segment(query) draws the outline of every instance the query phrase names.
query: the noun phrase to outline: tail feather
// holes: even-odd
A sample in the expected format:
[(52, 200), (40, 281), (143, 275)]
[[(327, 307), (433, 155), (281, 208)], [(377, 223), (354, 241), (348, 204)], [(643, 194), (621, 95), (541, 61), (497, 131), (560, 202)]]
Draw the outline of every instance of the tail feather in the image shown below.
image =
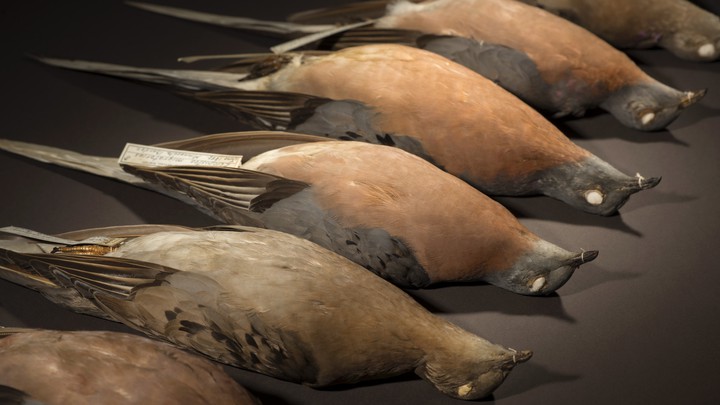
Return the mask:
[(102, 157), (87, 155), (71, 151), (53, 147), (5, 139), (0, 139), (0, 149), (35, 160), (81, 171), (101, 176), (115, 179), (136, 185), (142, 186), (143, 182), (131, 175), (123, 171), (119, 165), (116, 158)]
[[(346, 23), (382, 17), (387, 12), (387, 6), (396, 0), (369, 0), (310, 10), (296, 13), (288, 17), (288, 21), (307, 24), (334, 23)], [(418, 2), (421, 0), (408, 0), (411, 2)]]
[(127, 4), (144, 10), (164, 15), (197, 22), (220, 26), (292, 39), (297, 38), (289, 42), (270, 48), (276, 53), (283, 53), (322, 39), (360, 26), (372, 24), (373, 20), (357, 22), (348, 25), (326, 24), (306, 24), (289, 22), (269, 21), (243, 17), (221, 15), (138, 2), (128, 2)]
[(73, 70), (93, 73), (161, 86), (180, 92), (222, 90), (237, 88), (237, 82), (243, 79), (246, 75), (234, 73), (198, 70), (183, 70), (147, 68), (80, 60), (72, 60), (34, 56), (30, 56), (40, 62), (52, 66)]
[(261, 33), (288, 38), (327, 30), (333, 28), (333, 25), (323, 24), (316, 24), (312, 25), (287, 22), (266, 21), (242, 17), (221, 15), (201, 12), (185, 9), (138, 2), (127, 2), (128, 5), (141, 9), (159, 14), (196, 22)]
[(193, 201), (184, 195), (147, 182), (125, 171), (118, 163), (117, 158), (102, 157), (86, 155), (71, 151), (52, 147), (4, 139), (0, 139), (0, 149), (12, 153), (27, 157), (31, 159), (113, 179), (157, 192), (179, 200), (188, 204), (194, 205)]
[(204, 213), (227, 222), (259, 226), (258, 220), (252, 212), (262, 212), (276, 202), (306, 188), (306, 184), (251, 170), (199, 166), (195, 167), (145, 167), (126, 164), (122, 168), (116, 159), (89, 156), (56, 148), (0, 139), (0, 149), (26, 156), (41, 161), (115, 179), (161, 193), (194, 206)]

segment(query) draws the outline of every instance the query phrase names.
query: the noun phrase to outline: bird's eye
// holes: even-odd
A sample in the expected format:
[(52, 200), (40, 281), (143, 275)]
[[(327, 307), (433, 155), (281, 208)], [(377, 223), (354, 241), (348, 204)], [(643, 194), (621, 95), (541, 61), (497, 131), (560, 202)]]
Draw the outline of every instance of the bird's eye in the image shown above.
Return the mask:
[(532, 292), (537, 292), (541, 290), (545, 285), (546, 281), (545, 277), (540, 277), (536, 279), (535, 279), (530, 288), (531, 293)]
[(604, 200), (604, 197), (602, 193), (598, 190), (588, 190), (584, 195), (587, 202), (588, 204), (596, 206), (602, 204)]
[(708, 58), (712, 57), (715, 53), (716, 49), (714, 45), (710, 43), (706, 43), (698, 48), (697, 52), (700, 57), (704, 58)]
[(651, 123), (655, 118), (656, 114), (653, 111), (647, 110), (640, 113), (640, 118), (642, 125), (647, 125)]
[(458, 397), (463, 398), (465, 397), (472, 391), (473, 387), (471, 383), (469, 383), (458, 387), (458, 388), (457, 394), (458, 392)]

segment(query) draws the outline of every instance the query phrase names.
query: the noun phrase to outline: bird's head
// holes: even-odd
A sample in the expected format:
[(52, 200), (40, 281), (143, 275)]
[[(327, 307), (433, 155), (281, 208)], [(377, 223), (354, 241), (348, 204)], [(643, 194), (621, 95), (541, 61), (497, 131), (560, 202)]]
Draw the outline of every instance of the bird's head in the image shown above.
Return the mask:
[(534, 242), (531, 249), (515, 261), (511, 268), (503, 271), (486, 274), (485, 280), (489, 283), (522, 295), (548, 295), (563, 286), (580, 266), (595, 259), (598, 255), (598, 251), (569, 252), (549, 242), (539, 239)]
[(467, 351), (453, 352), (441, 351), (437, 353), (430, 354), (424, 363), (416, 369), (416, 373), (435, 386), (438, 390), (451, 397), (464, 400), (474, 400), (488, 396), (501, 384), (517, 364), (525, 362), (532, 357), (532, 351), (520, 351), (504, 348), (481, 339), (477, 338), (477, 342), (466, 347)]
[(609, 112), (625, 126), (644, 131), (654, 131), (664, 129), (678, 117), (683, 110), (696, 103), (703, 98), (707, 90), (689, 91), (682, 92), (655, 81), (651, 81), (632, 85), (629, 85), (618, 90), (602, 103), (601, 107)]

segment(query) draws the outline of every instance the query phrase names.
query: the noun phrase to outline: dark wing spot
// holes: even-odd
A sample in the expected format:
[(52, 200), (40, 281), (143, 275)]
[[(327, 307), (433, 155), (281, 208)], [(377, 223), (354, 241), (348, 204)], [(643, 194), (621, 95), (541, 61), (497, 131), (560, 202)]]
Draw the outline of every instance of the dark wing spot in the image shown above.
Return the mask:
[(390, 134), (387, 134), (383, 135), (377, 134), (376, 137), (379, 143), (383, 145), (392, 146), (396, 146), (396, 144)]
[(249, 334), (245, 334), (245, 339), (248, 344), (256, 348), (258, 348), (258, 346), (253, 336)]
[(201, 332), (205, 329), (208, 329), (203, 325), (199, 324), (199, 323), (187, 320), (183, 320), (180, 322), (181, 328), (178, 329), (189, 334), (197, 334)]
[(168, 321), (171, 321), (177, 318), (177, 313), (172, 311), (167, 310), (169, 311), (165, 311), (165, 316)]

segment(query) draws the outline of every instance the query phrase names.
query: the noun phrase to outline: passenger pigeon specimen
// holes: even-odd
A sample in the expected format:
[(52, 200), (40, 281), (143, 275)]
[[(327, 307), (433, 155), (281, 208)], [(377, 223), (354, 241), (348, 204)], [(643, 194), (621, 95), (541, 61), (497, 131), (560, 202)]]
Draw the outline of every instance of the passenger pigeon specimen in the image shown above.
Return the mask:
[(686, 0), (635, 0), (631, 1), (617, 0), (523, 0), (528, 3), (533, 4), (558, 14), (586, 28), (615, 46), (621, 48), (649, 48), (657, 46), (664, 48), (683, 59), (706, 62), (718, 60), (720, 56), (720, 17)]
[[(679, 116), (682, 110), (704, 97), (705, 90), (681, 92), (661, 83), (647, 75), (628, 57), (588, 31), (553, 14), (514, 0), (434, 0), (422, 2), (380, 0), (350, 4), (302, 13), (291, 23), (261, 21), (239, 17), (215, 16), (167, 7), (140, 3), (129, 3), (147, 10), (249, 30), (275, 34), (296, 35), (300, 33), (312, 33), (333, 28), (330, 24), (306, 25), (295, 23), (304, 21), (341, 22), (371, 16), (380, 17), (372, 24), (379, 32), (364, 28), (336, 35), (321, 43), (321, 47), (341, 47), (368, 42), (389, 41), (415, 45), (440, 54), (469, 67), (501, 85), (534, 107), (551, 113), (558, 117), (568, 115), (583, 116), (588, 109), (599, 107), (609, 112), (625, 126), (648, 131), (663, 129)], [(397, 30), (407, 30), (428, 35), (415, 39)]]
[[(97, 331), (57, 331), (11, 328), (0, 328), (0, 384), (20, 391), (34, 400), (49, 405), (76, 404), (205, 404), (209, 405), (222, 404), (252, 405), (261, 403), (225, 373), (220, 366), (198, 356), (163, 343), (124, 333)], [(37, 282), (42, 278), (27, 274)], [(17, 402), (32, 404), (37, 402)]]
[[(224, 223), (257, 226), (282, 231), (305, 238), (346, 257), (398, 285), (417, 288), (437, 283), (484, 281), (520, 294), (543, 295), (553, 292), (565, 283), (580, 265), (595, 258), (598, 251), (572, 253), (539, 238), (523, 226), (508, 210), (460, 180), (439, 170), (423, 160), (396, 148), (357, 142), (330, 141), (323, 138), (292, 134), (230, 133), (164, 144), (168, 148), (241, 155), (248, 160), (240, 167), (153, 167), (125, 164), (122, 171), (116, 159), (86, 156), (63, 150), (4, 140), (0, 142), (0, 148), (39, 160), (94, 173), (156, 190), (195, 205)], [(298, 143), (313, 138), (316, 142)]]
[(516, 196), (543, 194), (561, 200), (576, 208), (599, 215), (614, 215), (633, 193), (656, 186), (661, 179), (628, 176), (572, 142), (540, 114), (506, 91), (474, 72), (433, 53), (400, 45), (371, 45), (350, 48), (326, 55), (298, 54), (273, 56), (263, 61), (241, 69), (247, 73), (209, 72), (145, 69), (90, 62), (41, 59), (48, 64), (112, 75), (170, 86), (201, 101), (224, 108), (240, 118), (257, 126), (395, 146), (421, 157), (488, 194)]
[[(84, 243), (73, 245), (41, 240), (37, 244), (53, 253), (20, 253), (0, 248), (0, 276), (41, 292), (48, 298), (67, 307), (94, 308), (101, 316), (121, 322), (148, 335), (203, 354), (215, 360), (275, 377), (316, 387), (389, 377), (413, 371), (447, 395), (463, 399), (474, 399), (486, 396), (499, 386), (515, 365), (530, 359), (532, 352), (509, 349), (491, 343), (428, 312), (402, 291), (344, 258), (305, 240), (284, 233), (254, 228), (236, 228), (230, 231), (153, 231), (151, 225), (144, 228), (134, 227), (132, 236), (124, 237), (115, 229), (108, 230), (116, 242), (113, 246)], [(89, 236), (104, 236), (101, 229), (81, 232)], [(12, 246), (23, 246), (16, 238)], [(35, 250), (28, 241), (26, 250)]]

